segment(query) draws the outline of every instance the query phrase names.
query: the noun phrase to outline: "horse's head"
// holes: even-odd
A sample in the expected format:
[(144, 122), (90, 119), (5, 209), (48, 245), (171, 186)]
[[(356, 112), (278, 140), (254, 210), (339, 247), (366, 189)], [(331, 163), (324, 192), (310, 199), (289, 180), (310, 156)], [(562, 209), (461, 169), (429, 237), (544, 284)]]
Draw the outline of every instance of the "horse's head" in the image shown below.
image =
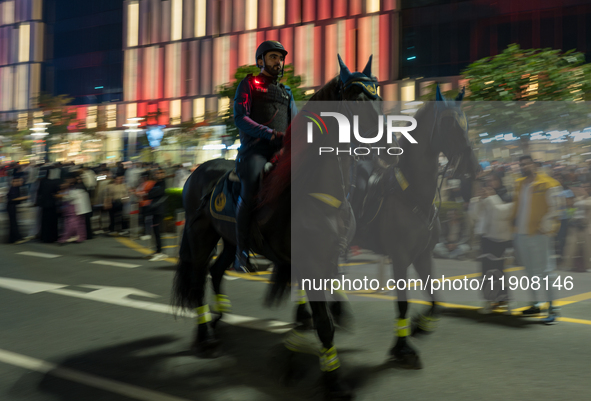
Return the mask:
[(465, 93), (464, 88), (454, 100), (445, 99), (438, 86), (436, 87), (436, 101), (433, 105), (435, 117), (431, 134), (430, 146), (433, 151), (437, 153), (441, 152), (448, 158), (450, 165), (454, 167), (453, 176), (457, 177), (464, 174), (474, 178), (480, 169), (479, 164), (472, 150), (468, 134), (468, 126), (466, 117), (461, 108), (461, 102)]
[(339, 55), (337, 55), (340, 68), (340, 72), (338, 78), (340, 100), (353, 101), (380, 101), (382, 100), (378, 94), (378, 87), (377, 78), (373, 76), (371, 72), (373, 56), (370, 56), (366, 65), (362, 72), (351, 72)]

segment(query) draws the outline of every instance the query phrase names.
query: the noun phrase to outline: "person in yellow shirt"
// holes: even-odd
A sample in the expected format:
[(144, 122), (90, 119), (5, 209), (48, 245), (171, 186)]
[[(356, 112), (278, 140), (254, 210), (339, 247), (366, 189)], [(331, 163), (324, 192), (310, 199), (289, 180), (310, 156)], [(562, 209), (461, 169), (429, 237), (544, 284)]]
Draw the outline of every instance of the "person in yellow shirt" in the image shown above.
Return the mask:
[[(554, 248), (553, 239), (559, 228), (559, 222), (560, 204), (563, 199), (560, 195), (561, 189), (559, 182), (538, 170), (531, 156), (525, 155), (519, 158), (519, 164), (523, 177), (516, 180), (513, 219), (515, 226), (515, 249), (519, 258), (523, 263), (529, 278), (529, 287), (533, 294), (533, 301), (532, 306), (522, 312), (525, 317), (540, 314), (540, 294), (546, 290), (546, 299), (549, 303), (548, 316), (545, 320), (546, 324), (554, 322), (557, 310), (552, 304), (553, 299), (552, 288), (555, 278), (555, 262), (550, 253)], [(531, 285), (536, 276), (539, 281), (540, 287), (538, 291), (534, 290)]]

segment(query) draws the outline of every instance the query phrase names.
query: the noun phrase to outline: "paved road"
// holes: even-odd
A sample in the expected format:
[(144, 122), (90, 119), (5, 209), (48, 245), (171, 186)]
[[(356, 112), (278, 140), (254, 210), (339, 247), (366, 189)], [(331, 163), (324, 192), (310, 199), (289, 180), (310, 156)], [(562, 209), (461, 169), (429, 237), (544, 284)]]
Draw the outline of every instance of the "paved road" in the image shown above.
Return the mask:
[[(322, 400), (318, 384), (318, 362), (315, 357), (301, 356), (294, 361), (303, 376), (289, 387), (278, 381), (285, 367), (285, 352), (281, 344), (285, 329), (279, 322), (290, 322), (293, 310), (290, 304), (275, 310), (262, 309), (261, 303), (266, 283), (228, 275), (225, 284), (238, 317), (220, 325), (219, 335), (224, 344), (222, 357), (212, 360), (196, 359), (188, 351), (194, 323), (190, 317), (173, 317), (168, 306), (174, 267), (172, 261), (149, 262), (142, 258), (147, 251), (145, 242), (102, 237), (84, 243), (62, 246), (31, 242), (20, 246), (0, 244), (0, 400), (200, 400)], [(591, 398), (589, 382), (591, 319), (588, 273), (577, 273), (575, 292), (563, 293), (562, 321), (552, 326), (541, 325), (538, 319), (499, 315), (483, 316), (476, 309), (480, 302), (477, 294), (442, 293), (447, 303), (438, 331), (426, 338), (411, 340), (421, 353), (425, 369), (417, 371), (395, 370), (383, 362), (392, 343), (393, 309), (392, 294), (352, 296), (352, 306), (356, 319), (354, 332), (337, 331), (336, 341), (346, 377), (355, 388), (359, 400), (391, 399), (402, 400), (529, 400), (554, 399), (587, 400)], [(436, 260), (436, 269), (448, 277), (476, 273), (479, 267), (473, 262), (453, 262)], [(362, 254), (348, 267), (350, 275), (378, 273), (374, 258)], [(418, 301), (411, 305), (415, 312), (424, 306)], [(509, 274), (521, 275), (518, 269)]]

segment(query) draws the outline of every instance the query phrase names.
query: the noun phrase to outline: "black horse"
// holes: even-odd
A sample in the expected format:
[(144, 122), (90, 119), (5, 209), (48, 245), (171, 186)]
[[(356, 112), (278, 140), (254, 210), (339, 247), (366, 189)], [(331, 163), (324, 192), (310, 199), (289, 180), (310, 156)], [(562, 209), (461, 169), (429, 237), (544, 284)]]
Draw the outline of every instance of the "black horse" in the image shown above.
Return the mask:
[[(309, 240), (299, 243), (305, 248), (314, 270), (329, 276), (336, 272), (339, 255), (339, 228), (347, 225), (341, 222), (346, 217), (338, 208), (324, 210), (320, 201), (309, 196), (291, 207), (292, 182), (298, 182), (297, 191), (306, 194), (316, 192), (319, 187), (323, 193), (332, 194), (344, 202), (343, 187), (350, 185), (346, 176), (343, 181), (334, 179), (342, 170), (347, 171), (352, 158), (327, 157), (316, 161), (315, 166), (319, 171), (311, 171), (306, 158), (311, 149), (302, 148), (299, 141), (292, 141), (290, 128), (285, 138), (283, 151), (275, 167), (263, 182), (259, 206), (256, 210), (251, 235), (251, 247), (254, 252), (263, 255), (274, 263), (274, 272), (267, 302), (272, 303), (282, 298), (291, 282), (291, 236), (293, 231), (301, 238)], [(210, 271), (216, 298), (216, 308), (219, 313), (227, 312), (230, 306), (228, 298), (222, 293), (221, 284), (224, 273), (234, 260), (236, 244), (234, 224), (230, 221), (215, 218), (210, 207), (210, 198), (214, 187), (218, 180), (234, 167), (234, 162), (218, 159), (204, 163), (188, 179), (183, 190), (183, 200), (186, 216), (186, 223), (180, 249), (177, 270), (174, 281), (174, 304), (183, 308), (196, 308), (198, 325), (193, 346), (199, 355), (207, 355), (219, 345), (211, 332), (209, 307), (205, 299), (207, 275)], [(323, 348), (320, 352), (320, 360), (330, 398), (347, 399), (351, 394), (341, 382), (338, 358), (333, 342), (334, 334), (333, 322), (326, 301), (310, 302), (315, 326)], [(362, 73), (351, 73), (339, 57), (341, 73), (329, 82), (312, 97), (310, 101), (334, 101), (351, 100), (362, 102), (380, 103), (381, 99), (373, 93), (368, 94), (367, 87), (375, 88), (375, 79), (371, 75), (371, 58)], [(208, 268), (214, 249), (221, 237), (223, 241), (223, 250), (212, 266)], [(335, 145), (336, 135), (323, 135), (319, 144)], [(311, 240), (318, 230), (323, 231), (325, 235)]]
[[(454, 100), (445, 100), (437, 87), (436, 101), (426, 103), (415, 116), (418, 124), (412, 135), (418, 143), (411, 143), (404, 137), (400, 139), (400, 146), (403, 150), (397, 169), (391, 168), (382, 172), (381, 184), (372, 193), (378, 198), (380, 205), (363, 227), (358, 228), (353, 244), (380, 254), (388, 255), (393, 264), (395, 280), (406, 280), (408, 267), (413, 264), (425, 286), (426, 293), (431, 294), (427, 277), (433, 277), (432, 251), (439, 240), (440, 227), (435, 203), (439, 172), (439, 156), (442, 152), (449, 160), (454, 176), (464, 175), (465, 179), (474, 179), (480, 168), (470, 146), (466, 118), (460, 107), (463, 92)], [(398, 335), (394, 346), (390, 351), (391, 358), (403, 367), (413, 369), (422, 368), (418, 354), (406, 341), (411, 332), (412, 323), (407, 318), (408, 306), (407, 289), (397, 289), (398, 320), (395, 329)], [(432, 306), (414, 322), (415, 332), (432, 332), (437, 321), (434, 296), (430, 294)]]

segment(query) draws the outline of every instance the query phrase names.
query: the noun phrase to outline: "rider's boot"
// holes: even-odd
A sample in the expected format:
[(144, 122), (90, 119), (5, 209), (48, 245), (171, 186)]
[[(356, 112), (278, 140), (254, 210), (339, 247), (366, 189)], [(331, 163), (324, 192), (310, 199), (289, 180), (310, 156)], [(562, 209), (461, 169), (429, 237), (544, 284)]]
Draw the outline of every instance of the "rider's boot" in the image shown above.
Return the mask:
[(251, 215), (251, 210), (243, 199), (239, 198), (236, 211), (236, 234), (237, 242), (236, 257), (234, 265), (235, 270), (239, 272), (252, 272), (256, 271), (249, 261), (249, 251), (248, 242), (250, 233)]

